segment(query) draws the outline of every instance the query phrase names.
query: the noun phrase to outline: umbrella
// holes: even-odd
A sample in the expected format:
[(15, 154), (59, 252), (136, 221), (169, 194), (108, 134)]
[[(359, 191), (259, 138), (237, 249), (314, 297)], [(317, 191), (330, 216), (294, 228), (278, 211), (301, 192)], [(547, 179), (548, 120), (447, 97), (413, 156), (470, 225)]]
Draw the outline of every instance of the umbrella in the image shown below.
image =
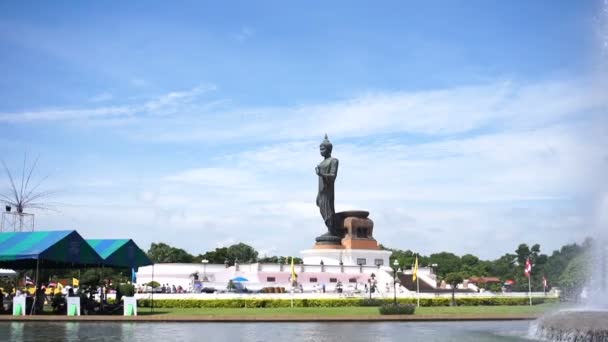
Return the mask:
[(244, 282), (248, 281), (248, 279), (241, 276), (237, 277), (236, 277), (232, 279), (232, 281), (239, 282)]

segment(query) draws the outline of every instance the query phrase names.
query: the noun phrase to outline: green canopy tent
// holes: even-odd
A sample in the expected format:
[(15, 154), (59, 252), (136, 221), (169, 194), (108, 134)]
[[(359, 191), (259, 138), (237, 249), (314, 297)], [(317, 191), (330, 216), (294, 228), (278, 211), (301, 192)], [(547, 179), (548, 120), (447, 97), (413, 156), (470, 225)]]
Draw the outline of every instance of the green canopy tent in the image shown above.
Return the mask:
[(137, 271), (138, 267), (143, 266), (152, 265), (153, 263), (144, 251), (140, 249), (134, 241), (130, 239), (86, 239), (87, 242), (103, 259), (104, 266), (127, 268)]
[(33, 269), (38, 267), (42, 263), (45, 267), (52, 268), (69, 268), (81, 266), (97, 266), (103, 264), (103, 258), (74, 230), (70, 231), (47, 231), (25, 232), (8, 232), (0, 233), (0, 268), (19, 269)]
[[(146, 266), (154, 264), (143, 250), (131, 239), (88, 239), (87, 241), (104, 260), (104, 266), (118, 267), (131, 269), (131, 278), (132, 282), (135, 282), (135, 273), (140, 266)], [(152, 298), (152, 307), (153, 305), (153, 296)]]
[[(49, 268), (67, 268), (102, 265), (103, 260), (95, 250), (75, 231), (38, 231), (34, 232), (10, 232), (0, 233), (0, 267), (14, 269), (36, 269), (35, 280), (37, 289), (39, 280), (39, 270), (41, 266)], [(33, 314), (34, 304), (31, 309)]]

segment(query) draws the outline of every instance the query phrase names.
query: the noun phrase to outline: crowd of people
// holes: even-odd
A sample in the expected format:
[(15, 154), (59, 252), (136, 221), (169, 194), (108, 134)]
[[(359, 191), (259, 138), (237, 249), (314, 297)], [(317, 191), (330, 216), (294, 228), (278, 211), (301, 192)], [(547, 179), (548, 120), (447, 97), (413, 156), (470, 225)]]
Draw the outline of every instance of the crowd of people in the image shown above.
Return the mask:
[[(135, 292), (133, 287), (130, 283), (114, 285), (109, 279), (103, 285), (97, 286), (64, 286), (58, 282), (56, 283), (41, 284), (37, 287), (26, 286), (13, 288), (5, 293), (0, 288), (0, 313), (12, 313), (13, 297), (25, 297), (25, 301), (26, 305), (25, 309), (27, 314), (40, 314), (44, 312), (45, 304), (50, 306), (52, 312), (56, 314), (65, 314), (67, 311), (67, 297), (80, 297), (80, 304), (81, 314), (85, 314), (105, 312), (110, 312), (116, 309), (121, 303), (122, 296), (133, 296)], [(115, 300), (108, 301), (108, 294), (115, 294)]]
[(167, 284), (160, 284), (160, 286), (153, 288), (149, 286), (141, 285), (137, 287), (137, 293), (145, 293), (155, 291), (153, 292), (169, 294), (172, 293), (185, 293), (189, 292), (180, 285), (176, 286), (177, 285), (171, 285)]

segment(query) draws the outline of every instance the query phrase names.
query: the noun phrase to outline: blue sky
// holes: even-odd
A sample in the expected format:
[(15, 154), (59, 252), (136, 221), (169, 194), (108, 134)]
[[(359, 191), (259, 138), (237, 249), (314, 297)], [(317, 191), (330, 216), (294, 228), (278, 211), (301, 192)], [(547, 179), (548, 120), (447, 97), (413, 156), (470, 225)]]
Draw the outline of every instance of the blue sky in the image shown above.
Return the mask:
[(598, 147), (605, 141), (607, 2), (599, 1), (527, 1), (313, 2), (287, 5), (283, 2), (137, 2), (69, 3), (2, 2), (0, 10), (0, 140), (4, 147), (3, 158), (16, 173), (25, 152), (41, 156), (39, 176), (50, 175), (44, 186), (59, 192), (50, 201), (63, 203), (57, 212), (37, 212), (39, 229), (76, 228), (90, 238), (131, 236), (145, 246), (154, 241), (164, 241), (196, 253), (241, 240), (268, 254), (293, 254), (309, 246), (324, 229), (314, 203), (319, 141), (328, 132), (341, 166), (337, 187), (337, 209), (370, 209), (378, 240), (386, 245), (428, 253), (444, 250), (493, 257), (513, 250), (519, 242), (539, 243), (549, 249), (584, 238), (596, 227), (607, 153)]

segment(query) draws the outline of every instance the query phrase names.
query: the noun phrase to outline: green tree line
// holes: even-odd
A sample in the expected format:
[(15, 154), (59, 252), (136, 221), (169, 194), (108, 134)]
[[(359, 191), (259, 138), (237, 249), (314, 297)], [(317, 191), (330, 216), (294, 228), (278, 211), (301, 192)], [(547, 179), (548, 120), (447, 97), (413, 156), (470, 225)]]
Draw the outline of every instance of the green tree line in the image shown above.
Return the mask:
[[(190, 254), (182, 249), (170, 246), (164, 243), (152, 243), (150, 248), (147, 253), (150, 259), (157, 263), (200, 263), (205, 260), (212, 264), (223, 264), (234, 265), (235, 262), (244, 263), (252, 263), (256, 262), (265, 263), (291, 262), (291, 257), (287, 256), (269, 256), (259, 257), (259, 253), (252, 247), (244, 243), (237, 243), (227, 247), (222, 247), (216, 248), (212, 251), (208, 251), (202, 254), (194, 255)], [(299, 263), (303, 262), (301, 258), (294, 257), (294, 262)]]
[[(533, 291), (543, 291), (543, 276), (547, 281), (549, 287), (559, 287), (567, 292), (575, 293), (582, 287), (589, 273), (588, 264), (588, 254), (594, 241), (588, 237), (582, 244), (567, 244), (548, 255), (541, 252), (541, 247), (538, 243), (531, 246), (525, 243), (519, 244), (513, 253), (507, 253), (494, 260), (483, 260), (472, 254), (467, 254), (460, 256), (450, 252), (443, 252), (418, 256), (419, 267), (432, 266), (438, 277), (443, 280), (476, 277), (498, 277), (502, 283), (508, 280), (512, 280), (516, 283), (512, 286), (513, 291), (528, 291), (528, 280), (524, 272), (526, 261), (529, 257), (532, 264), (531, 285)], [(406, 269), (413, 267), (416, 255), (415, 251), (388, 248), (382, 247), (393, 252), (390, 261), (392, 266), (395, 259)], [(495, 285), (494, 290), (501, 285)]]

